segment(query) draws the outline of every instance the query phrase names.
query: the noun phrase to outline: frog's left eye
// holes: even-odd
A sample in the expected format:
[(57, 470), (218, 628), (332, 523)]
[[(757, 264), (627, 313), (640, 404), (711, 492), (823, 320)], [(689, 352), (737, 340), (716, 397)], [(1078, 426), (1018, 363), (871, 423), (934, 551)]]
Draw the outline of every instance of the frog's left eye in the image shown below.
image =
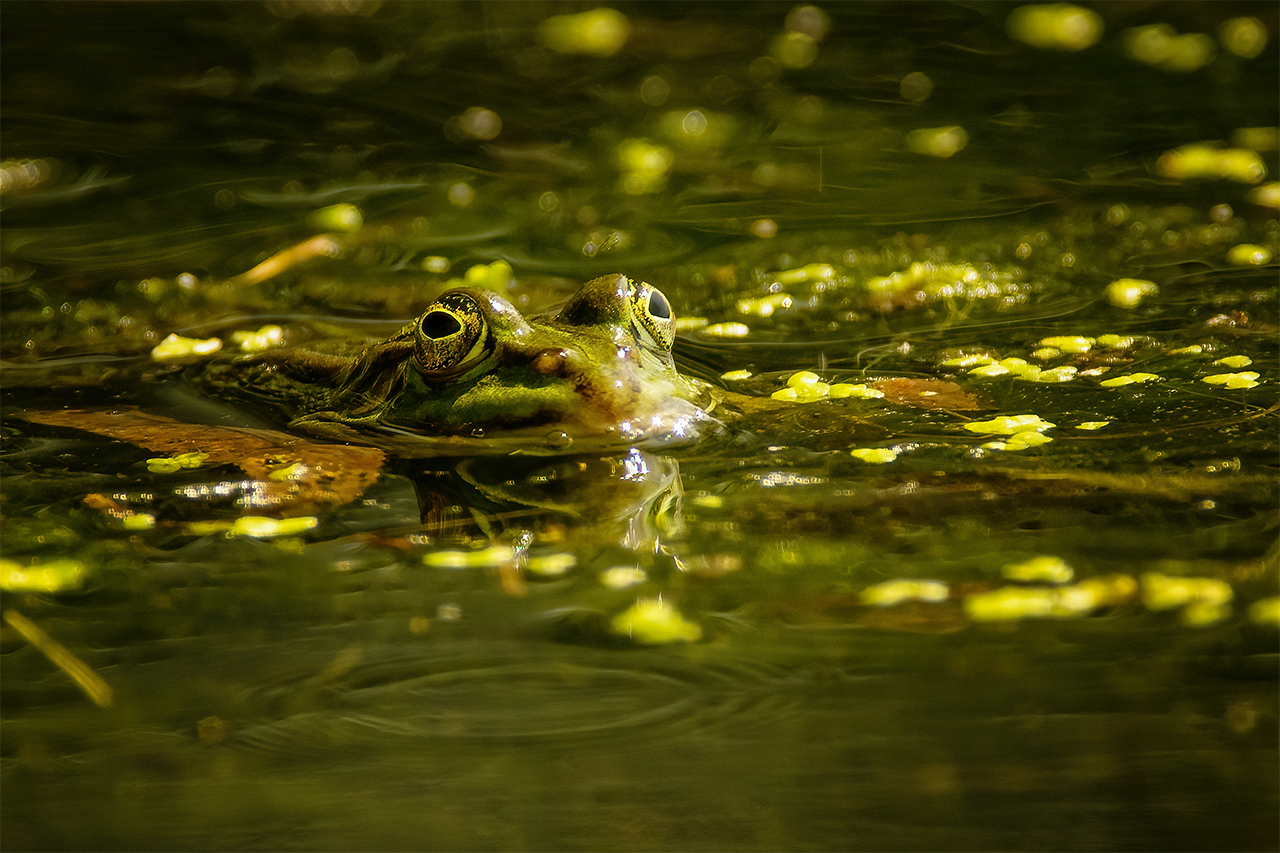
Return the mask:
[(418, 368), (427, 373), (452, 372), (469, 367), (489, 354), (493, 348), (493, 341), (480, 306), (470, 297), (459, 292), (442, 296), (416, 321), (414, 351)]
[(674, 316), (670, 303), (661, 291), (644, 282), (633, 282), (631, 290), (631, 310), (633, 321), (633, 329), (642, 342), (665, 351), (671, 350), (675, 338)]

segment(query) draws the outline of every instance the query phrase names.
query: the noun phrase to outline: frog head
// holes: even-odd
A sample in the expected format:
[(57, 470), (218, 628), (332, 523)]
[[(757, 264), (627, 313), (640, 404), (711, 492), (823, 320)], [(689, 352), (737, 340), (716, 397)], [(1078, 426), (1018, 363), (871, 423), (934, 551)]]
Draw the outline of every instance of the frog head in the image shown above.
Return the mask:
[(651, 285), (614, 273), (589, 281), (556, 313), (526, 318), (508, 301), (494, 292), (470, 288), (448, 290), (392, 337), (347, 358), (277, 354), (270, 359), (294, 377), (329, 386), (331, 393), (314, 394), (295, 424), (322, 433), (340, 425), (378, 432), (524, 442), (534, 449), (563, 449), (602, 445), (664, 445), (691, 441), (708, 421), (712, 399), (706, 385), (680, 375), (673, 363), (674, 315), (666, 295)]

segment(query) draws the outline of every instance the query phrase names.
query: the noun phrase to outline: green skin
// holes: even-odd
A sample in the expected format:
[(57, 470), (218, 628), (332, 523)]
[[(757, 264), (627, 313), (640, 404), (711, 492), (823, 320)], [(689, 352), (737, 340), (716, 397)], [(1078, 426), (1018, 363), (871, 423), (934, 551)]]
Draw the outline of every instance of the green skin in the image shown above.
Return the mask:
[(691, 442), (716, 421), (710, 414), (724, 393), (677, 373), (671, 354), (674, 319), (665, 296), (650, 286), (613, 273), (588, 282), (554, 315), (526, 319), (506, 299), (488, 291), (460, 288), (442, 295), (425, 313), (388, 339), (342, 355), (290, 348), (241, 361), (221, 371), (214, 382), (280, 406), (293, 418), (291, 426), (319, 435), (404, 450), (404, 445), (430, 436), (432, 448), (421, 451), (496, 449), (573, 450), (622, 445), (661, 446)]

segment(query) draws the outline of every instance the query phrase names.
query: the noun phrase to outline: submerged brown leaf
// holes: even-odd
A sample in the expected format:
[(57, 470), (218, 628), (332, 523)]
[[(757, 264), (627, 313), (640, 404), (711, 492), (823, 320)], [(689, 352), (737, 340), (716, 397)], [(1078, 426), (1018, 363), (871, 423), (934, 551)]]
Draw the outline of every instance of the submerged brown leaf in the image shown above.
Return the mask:
[(956, 383), (939, 379), (891, 378), (873, 383), (874, 387), (883, 392), (887, 401), (923, 409), (953, 411), (968, 411), (989, 408), (988, 404), (966, 391)]
[(385, 459), (384, 451), (368, 447), (319, 444), (275, 431), (190, 424), (131, 408), (107, 410), (67, 410), (26, 412), (21, 417), (34, 423), (78, 429), (138, 446), (158, 453), (177, 454), (199, 452), (207, 455), (205, 465), (235, 464), (248, 476), (263, 483), (266, 503), (280, 509), (304, 506), (339, 506), (356, 499), (377, 480)]

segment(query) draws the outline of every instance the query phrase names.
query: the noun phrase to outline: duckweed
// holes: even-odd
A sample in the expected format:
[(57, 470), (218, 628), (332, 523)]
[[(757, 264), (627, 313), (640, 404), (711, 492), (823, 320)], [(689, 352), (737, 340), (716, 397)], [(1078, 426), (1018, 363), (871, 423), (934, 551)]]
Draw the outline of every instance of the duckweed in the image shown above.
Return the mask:
[(726, 322), (704, 326), (700, 330), (702, 334), (713, 337), (732, 338), (739, 338), (749, 336), (750, 330), (748, 326), (744, 324), (735, 322)]
[(1102, 18), (1097, 13), (1070, 3), (1052, 3), (1041, 5), (1028, 5), (1015, 8), (1006, 21), (1007, 31), (1012, 38), (1037, 48), (1070, 51), (1079, 51), (1094, 45), (1101, 37), (1105, 28)]
[(269, 324), (263, 326), (256, 331), (234, 331), (231, 336), (232, 340), (243, 352), (250, 353), (261, 352), (283, 344), (284, 330), (278, 325)]
[(604, 570), (600, 574), (600, 580), (603, 585), (612, 589), (624, 589), (644, 583), (647, 579), (647, 574), (642, 568), (631, 566), (615, 566)]
[(1002, 570), (1002, 574), (1006, 579), (1027, 582), (1035, 581), (1055, 583), (1067, 583), (1074, 577), (1074, 570), (1061, 557), (1049, 556), (1040, 556), (1018, 563), (1005, 565)]
[(812, 281), (826, 281), (835, 277), (836, 271), (830, 264), (820, 263), (812, 263), (802, 267), (776, 272), (771, 275), (771, 279), (782, 285), (790, 285)]
[(326, 231), (352, 232), (359, 231), (363, 226), (363, 218), (360, 209), (351, 203), (339, 203), (315, 211), (307, 217), (307, 223), (312, 226)]
[(1189, 179), (1226, 179), (1241, 183), (1256, 183), (1266, 177), (1267, 170), (1260, 156), (1254, 150), (1239, 148), (1220, 148), (1207, 144), (1191, 144), (1166, 152), (1157, 161), (1157, 171), (1161, 176), (1180, 180)]
[(1202, 377), (1201, 381), (1210, 384), (1223, 386), (1229, 389), (1246, 389), (1256, 387), (1259, 383), (1258, 381), (1260, 374), (1252, 371), (1218, 374)]
[(976, 622), (1013, 621), (1029, 618), (1063, 618), (1078, 617), (1094, 609), (1094, 601), (1090, 595), (1076, 587), (1047, 588), (1003, 587), (991, 591), (970, 595), (963, 602), (964, 609), (969, 618)]
[(170, 334), (151, 350), (151, 359), (158, 361), (174, 360), (211, 354), (221, 349), (222, 343), (220, 338), (199, 339), (183, 337), (175, 334)]
[(725, 372), (721, 374), (720, 378), (725, 381), (741, 381), (749, 379), (754, 375), (750, 370), (742, 369)]
[(907, 601), (922, 601), (934, 603), (945, 601), (950, 594), (947, 584), (932, 580), (894, 579), (864, 589), (860, 596), (863, 602), (870, 605), (885, 607), (895, 605)]
[(1252, 364), (1252, 359), (1247, 356), (1240, 355), (1236, 356), (1230, 356), (1219, 359), (1212, 363), (1219, 364), (1233, 368), (1241, 368)]
[(1203, 577), (1172, 577), (1159, 573), (1149, 572), (1141, 575), (1142, 602), (1147, 609), (1157, 612), (1187, 605), (1194, 602), (1213, 605), (1228, 604), (1235, 594), (1228, 584), (1218, 579)]
[(1229, 249), (1226, 256), (1228, 263), (1237, 266), (1260, 266), (1269, 263), (1273, 257), (1271, 251), (1264, 247), (1253, 244), (1240, 244)]
[(1031, 414), (1024, 415), (1000, 416), (990, 420), (969, 422), (963, 425), (965, 429), (975, 433), (994, 435), (1011, 435), (1030, 432), (1040, 432), (1047, 429), (1054, 428), (1056, 424), (1045, 421), (1037, 415)]
[(509, 545), (493, 544), (478, 550), (443, 550), (430, 552), (423, 555), (422, 560), (425, 565), (437, 568), (459, 569), (472, 568), (494, 568), (515, 560), (515, 550)]
[(1248, 617), (1255, 624), (1280, 627), (1280, 596), (1261, 599), (1254, 602), (1248, 607)]
[(271, 538), (295, 534), (318, 527), (318, 517), (298, 517), (278, 519), (261, 516), (242, 516), (234, 521), (228, 531), (230, 535), (257, 538)]
[(1088, 352), (1097, 341), (1095, 338), (1076, 335), (1068, 336), (1053, 336), (1044, 338), (1039, 341), (1039, 346), (1053, 348), (1066, 353), (1081, 353)]
[(170, 457), (159, 457), (147, 459), (146, 463), (149, 471), (153, 473), (173, 473), (183, 469), (190, 469), (197, 468), (208, 458), (209, 454), (201, 452), (190, 452)]
[(794, 302), (791, 295), (784, 293), (776, 293), (762, 297), (737, 300), (736, 307), (739, 313), (765, 317), (770, 317), (778, 308), (790, 308)]
[(698, 624), (688, 621), (672, 606), (661, 598), (639, 598), (634, 605), (616, 616), (610, 624), (614, 632), (629, 637), (636, 642), (649, 645), (665, 644), (675, 642), (694, 642), (701, 638), (702, 630)]
[(968, 133), (961, 126), (946, 126), (933, 128), (923, 128), (911, 131), (906, 135), (905, 146), (908, 151), (938, 158), (949, 158), (967, 146)]
[(1096, 430), (1104, 428), (1110, 424), (1110, 421), (1089, 421), (1087, 422), (1083, 422), (1075, 426), (1074, 429), (1085, 430)]
[(1127, 385), (1145, 383), (1160, 380), (1162, 377), (1156, 374), (1146, 373), (1134, 373), (1103, 380), (1099, 382), (1100, 387), (1111, 388), (1122, 387)]
[(548, 577), (554, 577), (564, 575), (576, 565), (576, 557), (569, 553), (554, 553), (533, 557), (529, 557), (526, 563), (527, 570), (533, 574)]
[(32, 592), (55, 593), (78, 589), (83, 585), (87, 572), (85, 565), (80, 561), (72, 559), (61, 559), (34, 566), (24, 567), (12, 560), (0, 559), (0, 589), (10, 592)]
[(616, 10), (603, 7), (580, 13), (554, 16), (543, 21), (538, 32), (544, 45), (557, 53), (568, 54), (582, 54), (602, 58), (611, 56), (618, 52), (630, 36), (630, 23), (626, 15)]
[(1114, 306), (1124, 308), (1136, 308), (1145, 299), (1158, 293), (1160, 288), (1152, 281), (1127, 278), (1112, 281), (1107, 287), (1105, 293), (1107, 300)]
[(850, 451), (850, 455), (863, 461), (872, 464), (885, 464), (894, 461), (898, 455), (898, 451), (887, 448), (857, 448)]

